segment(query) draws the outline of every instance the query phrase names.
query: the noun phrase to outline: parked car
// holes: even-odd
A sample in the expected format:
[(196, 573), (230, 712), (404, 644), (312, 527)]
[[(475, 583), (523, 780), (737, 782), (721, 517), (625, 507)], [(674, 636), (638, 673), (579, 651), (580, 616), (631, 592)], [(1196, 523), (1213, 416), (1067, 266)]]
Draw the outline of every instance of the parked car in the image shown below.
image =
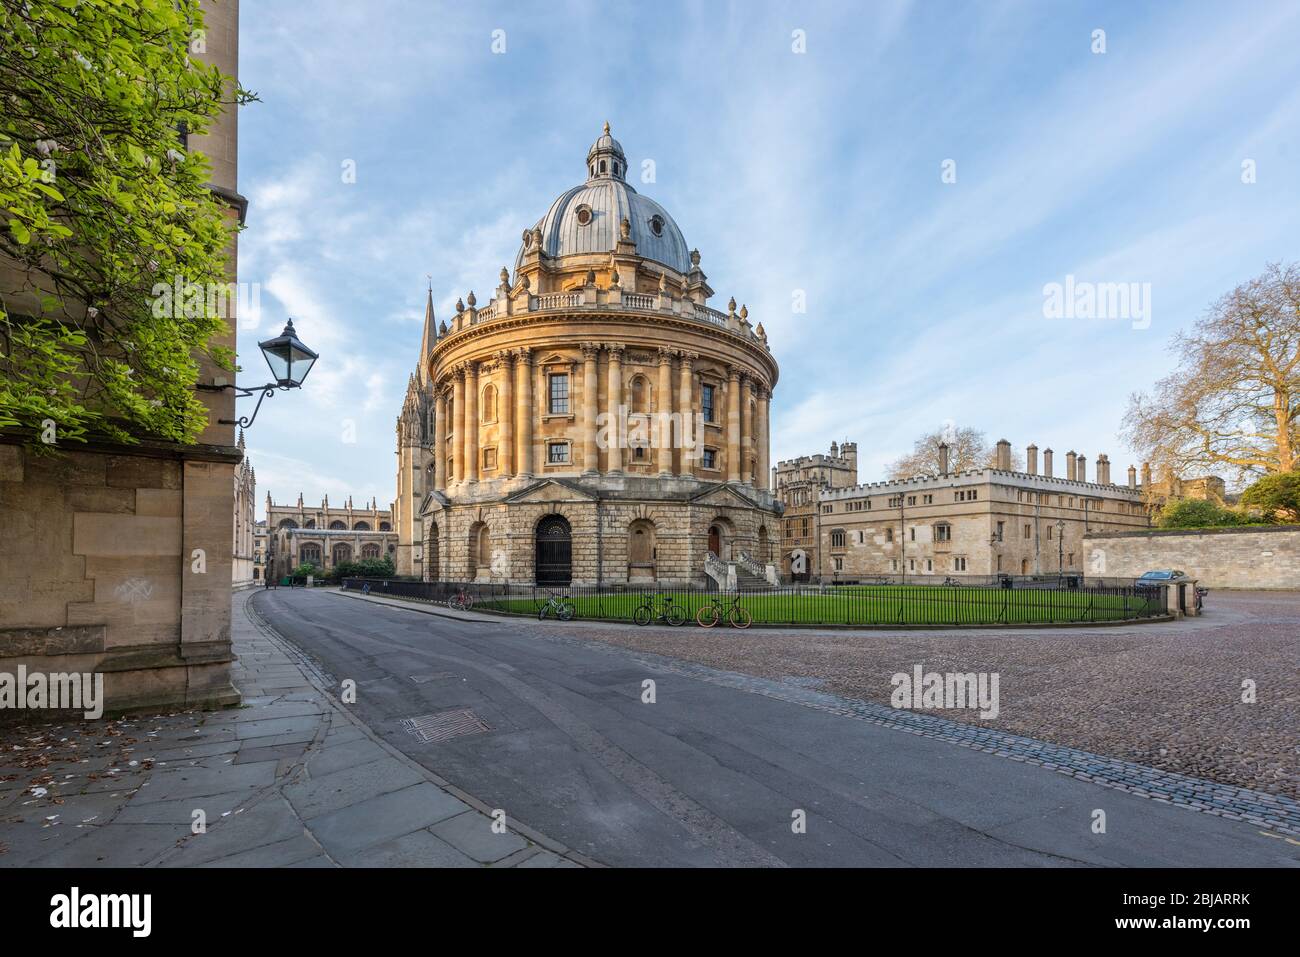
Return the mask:
[(1138, 578), (1135, 583), (1135, 587), (1139, 588), (1166, 585), (1182, 582), (1192, 582), (1191, 578), (1183, 571), (1166, 569), (1148, 571)]

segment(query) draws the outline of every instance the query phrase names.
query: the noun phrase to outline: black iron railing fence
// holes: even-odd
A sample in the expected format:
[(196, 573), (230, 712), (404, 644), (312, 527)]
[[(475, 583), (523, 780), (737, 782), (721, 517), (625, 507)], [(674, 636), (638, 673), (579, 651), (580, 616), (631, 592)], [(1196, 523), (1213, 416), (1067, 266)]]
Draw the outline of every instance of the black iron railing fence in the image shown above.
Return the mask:
[[(964, 578), (957, 584), (920, 584), (896, 581), (852, 584), (817, 584), (739, 591), (739, 600), (757, 625), (960, 625), (1041, 624), (1134, 620), (1166, 615), (1166, 586), (1137, 586), (1132, 579), (1063, 578), (1039, 579), (997, 576), (985, 580)], [(718, 591), (701, 588), (657, 588), (653, 586), (557, 587), (480, 582), (471, 583), (344, 579), (343, 588), (443, 604), (463, 592), (472, 597), (474, 610), (517, 615), (536, 615), (553, 595), (572, 603), (576, 618), (632, 622), (639, 608), (650, 604), (656, 622), (666, 605), (678, 607), (690, 624), (702, 607), (718, 599)]]

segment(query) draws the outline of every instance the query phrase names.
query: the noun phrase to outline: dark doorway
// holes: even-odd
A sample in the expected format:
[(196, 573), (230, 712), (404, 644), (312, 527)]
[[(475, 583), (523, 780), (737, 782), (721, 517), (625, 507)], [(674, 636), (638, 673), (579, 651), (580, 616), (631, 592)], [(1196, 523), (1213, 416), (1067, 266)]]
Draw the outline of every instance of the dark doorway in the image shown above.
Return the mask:
[(553, 515), (541, 520), (537, 526), (536, 537), (535, 581), (542, 585), (569, 585), (571, 581), (571, 529), (568, 521), (561, 516)]
[(708, 532), (708, 550), (716, 556), (721, 558), (720, 531), (718, 525), (710, 525)]

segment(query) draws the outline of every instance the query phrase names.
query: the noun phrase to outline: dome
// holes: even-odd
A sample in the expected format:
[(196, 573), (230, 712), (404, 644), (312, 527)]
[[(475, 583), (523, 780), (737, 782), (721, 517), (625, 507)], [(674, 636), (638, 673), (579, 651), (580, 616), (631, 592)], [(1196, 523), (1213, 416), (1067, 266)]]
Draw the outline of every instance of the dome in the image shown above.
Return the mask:
[[(613, 252), (620, 237), (620, 224), (626, 217), (638, 256), (657, 262), (684, 274), (690, 271), (689, 249), (677, 224), (662, 206), (638, 192), (624, 181), (627, 165), (621, 144), (611, 136), (606, 122), (604, 132), (592, 145), (587, 156), (588, 181), (561, 194), (535, 228), (541, 230), (541, 248), (550, 257)], [(531, 248), (533, 230), (528, 230), (515, 262), (517, 269)]]

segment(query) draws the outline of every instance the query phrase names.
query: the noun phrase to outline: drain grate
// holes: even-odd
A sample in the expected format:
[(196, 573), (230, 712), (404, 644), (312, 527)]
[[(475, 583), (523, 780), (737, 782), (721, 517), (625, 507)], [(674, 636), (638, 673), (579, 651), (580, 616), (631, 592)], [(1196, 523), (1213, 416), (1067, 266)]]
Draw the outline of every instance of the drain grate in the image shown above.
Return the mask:
[(401, 724), (404, 730), (420, 739), (424, 743), (444, 741), (454, 737), (487, 732), (492, 730), (472, 709), (455, 709), (428, 715), (420, 716), (402, 720)]

